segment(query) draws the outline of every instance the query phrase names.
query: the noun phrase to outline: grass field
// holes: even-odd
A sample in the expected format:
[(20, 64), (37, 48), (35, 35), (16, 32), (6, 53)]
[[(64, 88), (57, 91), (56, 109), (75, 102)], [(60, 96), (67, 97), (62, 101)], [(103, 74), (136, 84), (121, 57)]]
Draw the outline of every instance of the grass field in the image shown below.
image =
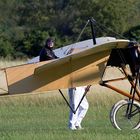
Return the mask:
[(44, 140), (71, 140), (75, 139), (86, 140), (110, 140), (114, 139), (119, 140), (139, 140), (140, 136), (139, 131), (120, 131), (113, 128), (109, 120), (109, 113), (111, 108), (114, 103), (122, 98), (122, 96), (120, 96), (107, 90), (101, 88), (101, 89), (97, 91), (99, 87), (95, 87), (96, 91), (95, 94), (93, 86), (91, 91), (87, 97), (89, 101), (90, 106), (86, 116), (82, 124), (85, 129), (80, 131), (72, 131), (67, 128), (69, 110), (62, 98), (57, 91), (46, 93), (47, 94), (32, 95), (16, 97), (17, 96), (11, 97), (4, 97), (0, 98), (0, 140), (39, 140), (39, 139)]
[[(71, 131), (67, 128), (68, 122), (69, 109), (62, 98), (58, 91), (49, 92), (45, 94), (38, 94), (25, 96), (1, 97), (0, 100), (0, 140), (110, 140), (114, 139), (119, 140), (140, 140), (140, 135), (139, 131), (120, 131), (115, 129), (111, 124), (109, 118), (109, 113), (112, 105), (124, 97), (115, 93), (115, 92), (99, 86), (93, 86), (87, 96), (90, 105), (86, 116), (84, 119), (82, 124), (85, 129), (80, 131)], [(15, 65), (20, 64), (25, 62), (18, 61), (13, 63), (5, 61), (4, 64), (0, 61), (0, 67)], [(126, 82), (117, 86), (127, 89), (130, 89)], [(67, 95), (67, 93), (64, 94)]]

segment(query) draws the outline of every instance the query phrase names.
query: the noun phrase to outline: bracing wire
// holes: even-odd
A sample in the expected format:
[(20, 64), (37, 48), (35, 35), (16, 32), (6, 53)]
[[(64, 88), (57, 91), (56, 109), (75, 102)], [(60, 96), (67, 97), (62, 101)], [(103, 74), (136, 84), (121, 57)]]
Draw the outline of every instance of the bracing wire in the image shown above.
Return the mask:
[(128, 39), (127, 38), (116, 32), (111, 29), (109, 29), (105, 26), (102, 24), (98, 22), (93, 18), (91, 18), (92, 22), (97, 26), (100, 28), (103, 28), (105, 30), (103, 31), (108, 31), (113, 33), (118, 36), (124, 39)]
[[(100, 28), (105, 31), (114, 33), (116, 35), (124, 39), (128, 39), (127, 38), (116, 32), (111, 29), (109, 29), (105, 26), (102, 24), (98, 22), (93, 18), (91, 19), (94, 24), (96, 24), (96, 26), (98, 26)], [(103, 28), (104, 29), (102, 29), (102, 28)]]
[(90, 20), (88, 20), (80, 33), (76, 41), (77, 42), (78, 42), (82, 35), (85, 29), (89, 23)]
[(117, 36), (122, 37), (120, 38), (125, 39), (129, 40), (127, 38), (116, 32), (111, 29), (108, 28), (102, 24), (98, 22), (93, 18), (92, 17), (89, 21), (88, 19), (85, 25), (77, 38), (75, 43), (71, 46), (66, 49), (64, 53), (66, 55), (70, 54), (72, 49), (74, 49), (76, 45), (76, 44), (80, 39), (82, 35), (85, 30), (85, 29), (89, 23), (91, 21), (94, 25), (94, 26), (100, 30), (101, 32), (104, 31), (102, 32), (106, 31), (104, 32), (110, 32), (116, 35)]
[(63, 53), (66, 55), (70, 54), (72, 49), (74, 49), (76, 45), (76, 44), (80, 39), (82, 35), (85, 30), (85, 29), (89, 23), (89, 20), (88, 20), (82, 30), (77, 38), (75, 43), (71, 46), (67, 48), (67, 50)]

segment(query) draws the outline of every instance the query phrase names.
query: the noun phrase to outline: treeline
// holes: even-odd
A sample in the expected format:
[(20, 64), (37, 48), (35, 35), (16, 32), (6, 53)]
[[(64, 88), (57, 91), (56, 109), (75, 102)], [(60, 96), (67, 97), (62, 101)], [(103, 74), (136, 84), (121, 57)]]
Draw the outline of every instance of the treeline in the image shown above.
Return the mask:
[[(55, 41), (55, 46), (60, 47), (71, 43), (76, 41), (79, 35), (89, 19), (92, 17), (99, 23), (94, 26), (97, 36), (111, 36), (118, 37), (117, 33), (129, 39), (133, 40), (140, 41), (140, 0), (77, 0), (79, 1), (71, 0), (1, 0), (0, 3), (0, 57), (17, 58), (23, 58), (37, 56), (45, 41), (47, 37), (52, 37)], [(91, 38), (91, 31), (90, 26), (88, 24), (79, 40)]]

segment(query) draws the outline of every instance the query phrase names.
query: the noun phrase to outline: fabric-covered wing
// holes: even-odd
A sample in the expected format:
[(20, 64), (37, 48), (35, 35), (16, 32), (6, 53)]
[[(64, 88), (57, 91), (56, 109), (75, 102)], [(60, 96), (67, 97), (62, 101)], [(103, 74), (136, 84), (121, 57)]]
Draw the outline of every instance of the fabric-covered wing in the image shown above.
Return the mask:
[(102, 76), (107, 61), (112, 49), (115, 48), (126, 48), (129, 42), (128, 40), (117, 40), (99, 45), (95, 45), (95, 47), (70, 55), (66, 56), (66, 57), (51, 61), (52, 62), (43, 62), (12, 67), (6, 69), (7, 78), (9, 93), (12, 94), (26, 93), (33, 92), (40, 92), (59, 89), (62, 89), (70, 87), (74, 87), (78, 86), (87, 85), (99, 82)]

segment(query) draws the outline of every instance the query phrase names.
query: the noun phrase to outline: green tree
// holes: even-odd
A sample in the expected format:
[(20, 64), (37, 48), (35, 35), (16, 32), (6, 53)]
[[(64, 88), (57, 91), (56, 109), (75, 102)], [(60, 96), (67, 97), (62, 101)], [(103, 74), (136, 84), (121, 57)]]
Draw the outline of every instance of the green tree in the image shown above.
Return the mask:
[(136, 41), (140, 42), (140, 25), (138, 26), (136, 26), (132, 28), (126, 32), (124, 34), (125, 37), (132, 41)]
[(10, 58), (11, 58), (14, 51), (12, 46), (10, 42), (7, 40), (3, 38), (0, 38), (0, 56), (3, 57), (7, 58), (5, 57)]
[[(29, 57), (38, 55), (41, 47), (43, 46), (43, 44), (47, 37), (53, 37), (55, 40), (56, 47), (60, 47), (75, 42), (79, 36), (79, 35), (90, 17), (92, 17), (99, 23), (93, 26), (95, 27), (97, 37), (100, 36), (113, 36), (118, 37), (114, 32), (118, 33), (122, 35), (125, 32), (134, 27), (138, 26), (140, 22), (140, 4), (139, 0), (87, 0), (89, 1), (81, 0), (76, 1), (74, 0), (29, 0), (0, 0), (0, 32), (1, 46), (5, 46), (9, 50), (9, 46), (12, 51), (4, 51), (15, 57), (22, 56), (29, 56)], [(91, 34), (90, 24), (85, 29), (80, 39), (81, 40), (87, 39), (92, 37)], [(110, 32), (104, 29), (103, 26), (107, 27), (108, 30), (113, 30), (113, 32)], [(9, 45), (6, 45), (8, 41)], [(5, 45), (3, 44), (5, 40)]]

